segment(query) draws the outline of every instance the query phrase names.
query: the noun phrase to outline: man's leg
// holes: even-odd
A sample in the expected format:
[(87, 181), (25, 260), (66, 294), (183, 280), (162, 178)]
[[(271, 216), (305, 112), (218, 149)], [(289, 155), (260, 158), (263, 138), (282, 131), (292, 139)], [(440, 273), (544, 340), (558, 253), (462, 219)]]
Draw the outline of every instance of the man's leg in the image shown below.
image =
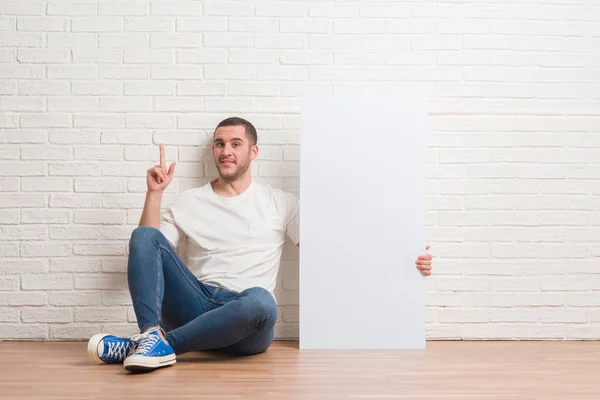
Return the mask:
[(160, 231), (151, 227), (139, 227), (132, 233), (128, 270), (128, 282), (139, 326), (141, 331), (157, 326), (163, 327), (165, 322), (170, 327), (178, 327), (164, 335), (177, 354), (193, 351), (223, 348), (234, 345), (232, 349), (238, 348), (241, 352), (252, 353), (266, 350), (272, 339), (272, 330), (277, 318), (277, 305), (269, 292), (261, 288), (250, 288), (239, 293), (201, 283), (185, 265)]
[(133, 231), (129, 245), (130, 249), (128, 265), (128, 284), (139, 328), (143, 332), (150, 328), (163, 325), (163, 310), (166, 305), (164, 299), (168, 297), (169, 313), (176, 320), (192, 319), (214, 307), (210, 299), (210, 293), (206, 287), (200, 283), (183, 262), (161, 232), (153, 227), (138, 227)]
[(277, 306), (273, 297), (266, 289), (255, 287), (237, 293), (221, 289), (214, 290), (212, 301), (219, 306), (200, 315), (185, 324), (167, 333), (166, 337), (177, 354), (193, 351), (220, 349), (246, 354), (253, 354), (265, 351), (271, 343), (273, 336), (273, 328), (277, 319)]

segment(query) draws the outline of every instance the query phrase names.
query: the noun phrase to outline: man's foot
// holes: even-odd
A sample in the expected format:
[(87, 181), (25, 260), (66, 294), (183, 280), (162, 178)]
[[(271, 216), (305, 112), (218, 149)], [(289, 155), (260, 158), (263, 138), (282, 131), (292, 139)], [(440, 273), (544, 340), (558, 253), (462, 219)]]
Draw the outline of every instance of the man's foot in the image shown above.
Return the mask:
[(119, 337), (107, 334), (99, 333), (90, 338), (87, 349), (90, 360), (97, 363), (107, 363), (111, 364), (118, 363), (123, 363), (127, 356), (134, 352), (138, 344), (137, 340)]
[(160, 328), (154, 328), (144, 333), (134, 337), (141, 340), (136, 350), (125, 359), (124, 364), (125, 369), (132, 371), (138, 371), (149, 370), (167, 366), (176, 363), (176, 358), (174, 350), (168, 343), (162, 334)]

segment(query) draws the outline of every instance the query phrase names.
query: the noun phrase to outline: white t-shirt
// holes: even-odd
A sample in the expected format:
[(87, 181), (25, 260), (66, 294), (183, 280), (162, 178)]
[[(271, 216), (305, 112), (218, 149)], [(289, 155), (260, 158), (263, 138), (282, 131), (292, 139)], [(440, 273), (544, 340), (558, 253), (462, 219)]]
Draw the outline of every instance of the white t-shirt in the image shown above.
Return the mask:
[(295, 244), (299, 244), (299, 202), (296, 195), (253, 181), (242, 194), (232, 197), (224, 197), (215, 193), (210, 182), (201, 187), (184, 191), (161, 215), (159, 229), (171, 243), (177, 247), (184, 235), (188, 235), (188, 267), (199, 280), (204, 283), (240, 292), (251, 287), (263, 287), (273, 295), (286, 233)]

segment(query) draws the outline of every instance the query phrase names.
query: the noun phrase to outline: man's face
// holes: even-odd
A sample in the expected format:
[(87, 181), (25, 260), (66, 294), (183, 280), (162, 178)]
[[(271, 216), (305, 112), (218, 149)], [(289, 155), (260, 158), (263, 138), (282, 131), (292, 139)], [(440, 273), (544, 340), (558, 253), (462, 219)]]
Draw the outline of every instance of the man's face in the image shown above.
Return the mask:
[(259, 148), (255, 145), (251, 147), (245, 132), (245, 126), (225, 126), (217, 129), (212, 148), (216, 166), (221, 177), (227, 181), (235, 181), (245, 174), (249, 167), (251, 160), (255, 159)]

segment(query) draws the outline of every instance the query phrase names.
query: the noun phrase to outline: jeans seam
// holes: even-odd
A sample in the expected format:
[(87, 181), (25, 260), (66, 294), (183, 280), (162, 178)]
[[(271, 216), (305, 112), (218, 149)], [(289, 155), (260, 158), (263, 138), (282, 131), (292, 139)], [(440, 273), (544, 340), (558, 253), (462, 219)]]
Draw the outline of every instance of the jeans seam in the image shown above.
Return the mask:
[(200, 288), (192, 283), (189, 278), (187, 274), (182, 270), (182, 266), (179, 263), (176, 257), (173, 257), (173, 254), (171, 254), (171, 249), (170, 249), (163, 245), (159, 243), (159, 250), (162, 249), (166, 251), (171, 257), (175, 263), (180, 272), (188, 283), (192, 286), (195, 291), (207, 301), (214, 304), (218, 305), (222, 305), (210, 298), (200, 290)]

